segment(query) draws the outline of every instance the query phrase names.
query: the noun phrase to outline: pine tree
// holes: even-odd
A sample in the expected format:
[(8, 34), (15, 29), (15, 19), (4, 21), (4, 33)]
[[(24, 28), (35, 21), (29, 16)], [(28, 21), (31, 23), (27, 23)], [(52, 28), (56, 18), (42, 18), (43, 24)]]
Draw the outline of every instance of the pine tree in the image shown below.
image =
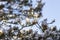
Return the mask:
[[(53, 32), (55, 31), (56, 32), (56, 26), (51, 28), (48, 27), (48, 24), (51, 24), (55, 22), (55, 20), (53, 20), (52, 22), (49, 23), (47, 23), (47, 19), (44, 19), (42, 22), (41, 25), (38, 23), (40, 18), (44, 16), (42, 15), (42, 9), (45, 4), (45, 3), (42, 3), (42, 0), (38, 0), (36, 1), (37, 2), (37, 6), (36, 7), (33, 7), (33, 4), (32, 4), (33, 0), (0, 0), (1, 2), (4, 1), (4, 2), (7, 1), (7, 3), (6, 4), (2, 4), (0, 5), (0, 22), (2, 23), (0, 24), (0, 39), (4, 39), (4, 40), (41, 40), (42, 39), (42, 40), (46, 40), (46, 39), (49, 40), (50, 37), (51, 39), (55, 39), (53, 38), (54, 37), (54, 34), (53, 33), (50, 33), (50, 31)], [(42, 32), (45, 34), (43, 36), (37, 33), (37, 31), (36, 32), (33, 32), (33, 30), (32, 29), (30, 29), (26, 31), (26, 30), (21, 30), (27, 27), (31, 27), (34, 25), (38, 28), (42, 30)], [(24, 7), (28, 9), (24, 9)], [(15, 11), (18, 11), (15, 13)], [(19, 25), (19, 26), (16, 26)], [(12, 26), (12, 25), (14, 25)], [(37, 26), (37, 25), (39, 25)], [(38, 26), (40, 26), (38, 27)], [(6, 6), (7, 5), (7, 6)], [(48, 34), (48, 35), (47, 34)], [(4, 37), (3, 37), (4, 36)], [(1, 38), (2, 37), (2, 38)]]

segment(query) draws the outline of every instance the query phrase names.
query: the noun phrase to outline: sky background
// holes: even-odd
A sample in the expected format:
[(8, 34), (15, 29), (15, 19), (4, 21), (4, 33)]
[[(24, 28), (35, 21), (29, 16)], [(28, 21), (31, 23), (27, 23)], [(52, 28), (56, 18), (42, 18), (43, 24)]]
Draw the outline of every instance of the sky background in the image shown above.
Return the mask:
[(45, 6), (43, 8), (43, 12), (42, 10), (43, 16), (43, 18), (47, 18), (49, 23), (51, 21), (54, 19), (57, 21), (52, 25), (56, 25), (59, 30), (60, 26), (60, 0), (43, 0), (44, 3), (45, 1)]
[[(60, 15), (59, 14), (60, 13), (60, 5), (59, 5), (60, 4), (60, 0), (43, 0), (44, 3), (46, 4), (44, 5), (43, 10), (42, 9), (43, 17), (41, 18), (42, 20), (41, 21), (46, 18), (48, 19), (48, 22), (50, 22), (55, 19), (55, 23), (53, 23), (53, 24), (49, 25), (49, 27), (52, 27), (52, 26), (57, 26), (57, 29), (60, 29), (60, 19), (59, 19)], [(33, 8), (35, 8), (37, 6), (36, 0), (32, 0), (33, 2), (32, 4), (33, 4)], [(34, 30), (37, 30), (37, 28), (35, 26), (33, 27), (34, 28)], [(41, 30), (39, 31), (39, 33), (42, 33), (40, 32)], [(28, 28), (27, 28), (28, 29)], [(38, 29), (39, 30), (39, 29)]]

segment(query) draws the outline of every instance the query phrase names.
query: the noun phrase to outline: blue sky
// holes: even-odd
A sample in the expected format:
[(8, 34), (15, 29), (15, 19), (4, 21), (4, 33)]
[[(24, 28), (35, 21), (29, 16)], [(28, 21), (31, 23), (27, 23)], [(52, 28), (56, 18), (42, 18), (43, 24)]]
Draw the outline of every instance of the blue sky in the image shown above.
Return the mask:
[(59, 30), (60, 26), (60, 0), (43, 0), (45, 3), (45, 5), (42, 12), (43, 12), (43, 16), (44, 18), (48, 18), (49, 22), (50, 21), (54, 19), (57, 21), (52, 25), (56, 25)]

